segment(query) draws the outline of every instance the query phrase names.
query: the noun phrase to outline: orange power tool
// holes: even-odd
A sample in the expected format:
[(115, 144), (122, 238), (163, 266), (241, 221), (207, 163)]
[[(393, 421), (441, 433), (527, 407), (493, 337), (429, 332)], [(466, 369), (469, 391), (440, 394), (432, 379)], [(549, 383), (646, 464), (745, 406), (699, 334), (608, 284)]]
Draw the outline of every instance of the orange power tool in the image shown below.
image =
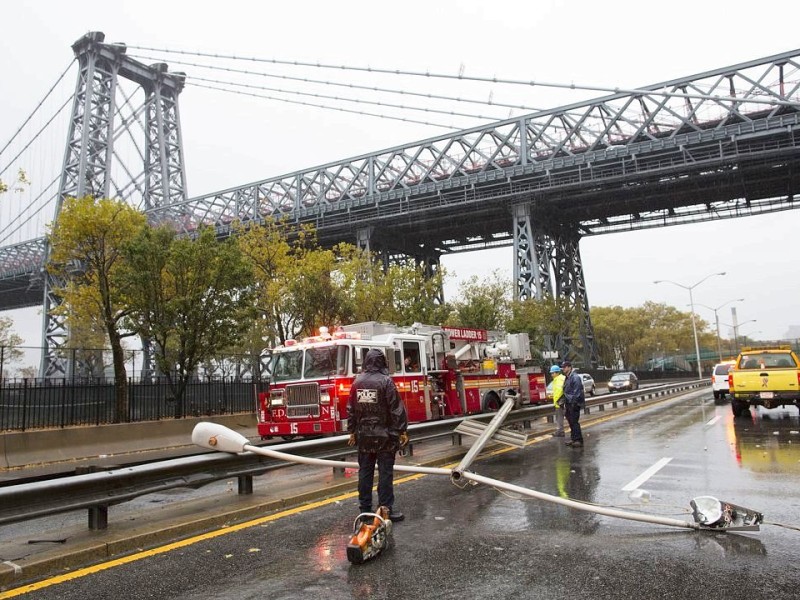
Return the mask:
[(354, 520), (354, 530), (347, 547), (347, 559), (354, 564), (360, 564), (376, 556), (381, 552), (389, 547), (392, 528), (392, 522), (389, 518), (389, 509), (381, 505), (376, 513), (362, 513)]

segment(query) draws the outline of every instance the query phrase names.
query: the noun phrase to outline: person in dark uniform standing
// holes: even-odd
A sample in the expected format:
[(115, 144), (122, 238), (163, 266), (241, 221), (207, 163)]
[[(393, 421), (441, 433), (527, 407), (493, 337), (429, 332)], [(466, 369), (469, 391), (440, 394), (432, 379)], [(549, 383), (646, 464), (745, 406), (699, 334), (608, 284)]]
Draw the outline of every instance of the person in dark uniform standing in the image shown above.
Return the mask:
[(382, 351), (371, 348), (365, 357), (362, 370), (351, 387), (348, 402), (348, 415), (347, 430), (350, 435), (348, 442), (350, 446), (357, 445), (359, 469), (358, 487), (360, 512), (372, 512), (372, 494), (376, 462), (378, 467), (378, 504), (389, 508), (391, 521), (402, 521), (405, 515), (394, 509), (393, 472), (396, 452), (408, 443), (407, 427), (408, 423), (406, 410), (392, 379), (388, 374), (386, 358)]
[(566, 446), (577, 447), (582, 447), (584, 443), (581, 428), (579, 422), (581, 412), (585, 406), (585, 396), (584, 392), (583, 381), (580, 375), (574, 371), (570, 361), (564, 361), (561, 366), (565, 376), (563, 391), (563, 398), (565, 402), (565, 415), (569, 424), (571, 432), (571, 440), (566, 442)]

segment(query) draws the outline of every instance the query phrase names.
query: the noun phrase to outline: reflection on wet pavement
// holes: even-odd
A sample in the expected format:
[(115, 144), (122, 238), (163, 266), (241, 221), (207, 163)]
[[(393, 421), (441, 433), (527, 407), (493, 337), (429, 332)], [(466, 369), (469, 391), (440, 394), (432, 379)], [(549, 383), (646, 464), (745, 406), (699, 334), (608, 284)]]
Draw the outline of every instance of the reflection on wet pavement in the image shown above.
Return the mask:
[(800, 420), (795, 409), (778, 408), (770, 410), (759, 409), (757, 413), (749, 418), (732, 419), (727, 429), (728, 439), (734, 449), (736, 460), (739, 466), (754, 472), (778, 474), (787, 472), (800, 473)]

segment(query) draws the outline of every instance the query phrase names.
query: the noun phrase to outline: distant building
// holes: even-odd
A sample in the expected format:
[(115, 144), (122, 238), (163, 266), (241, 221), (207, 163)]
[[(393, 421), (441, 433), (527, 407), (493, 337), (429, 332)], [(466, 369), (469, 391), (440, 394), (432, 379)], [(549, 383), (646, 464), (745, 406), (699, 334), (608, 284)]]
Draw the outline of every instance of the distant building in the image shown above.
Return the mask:
[(784, 339), (796, 339), (800, 338), (800, 325), (791, 325), (788, 329), (784, 335)]

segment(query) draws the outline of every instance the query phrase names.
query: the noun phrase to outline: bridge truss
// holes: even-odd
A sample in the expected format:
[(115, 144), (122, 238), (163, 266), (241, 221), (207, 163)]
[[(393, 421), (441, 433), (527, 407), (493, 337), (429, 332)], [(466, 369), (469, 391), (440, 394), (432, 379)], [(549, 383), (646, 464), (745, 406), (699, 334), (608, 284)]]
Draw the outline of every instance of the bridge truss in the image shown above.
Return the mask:
[(518, 298), (566, 297), (582, 315), (581, 340), (561, 340), (561, 353), (580, 355), (590, 364), (596, 357), (578, 241), (585, 236), (750, 215), (796, 208), (800, 160), (800, 54), (799, 50), (495, 123), (261, 181), (152, 210), (152, 220), (170, 222), (187, 233), (203, 225), (214, 225), (224, 235), (234, 221), (258, 222), (266, 218), (287, 218), (295, 222), (313, 224), (324, 243), (356, 239), (360, 246), (394, 255), (408, 255), (436, 264), (441, 254), (514, 244), (514, 289)]

